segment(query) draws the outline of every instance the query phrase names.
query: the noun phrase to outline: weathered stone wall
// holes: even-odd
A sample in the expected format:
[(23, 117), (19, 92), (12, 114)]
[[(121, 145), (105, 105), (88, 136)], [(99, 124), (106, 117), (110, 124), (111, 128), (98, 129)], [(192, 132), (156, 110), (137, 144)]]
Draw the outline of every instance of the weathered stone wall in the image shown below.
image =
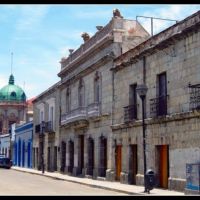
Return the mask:
[[(52, 90), (49, 92), (48, 90), (44, 92), (45, 93), (33, 102), (33, 148), (39, 147), (39, 142), (40, 140), (39, 135), (40, 134), (35, 132), (35, 126), (39, 124), (40, 124), (40, 119), (39, 114), (40, 116), (40, 111), (37, 106), (40, 104), (45, 102), (44, 107), (44, 121), (47, 122), (49, 121), (49, 105), (47, 102), (49, 99), (54, 98), (55, 98), (54, 112), (54, 126), (55, 136), (52, 145), (49, 141), (49, 133), (45, 132), (44, 135), (44, 156), (45, 170), (47, 170), (48, 166), (47, 162), (48, 158), (47, 157), (48, 147), (51, 147), (51, 164), (53, 164), (54, 146), (55, 146), (59, 147), (60, 143), (60, 136), (59, 132), (60, 120), (60, 91), (57, 89), (53, 90)], [(60, 153), (58, 150), (57, 155), (57, 164), (59, 170), (60, 162)], [(38, 167), (36, 166), (35, 166), (36, 168)]]
[[(147, 162), (148, 167), (154, 169), (157, 174), (156, 151), (154, 146), (166, 144), (169, 145), (169, 169), (168, 188), (183, 191), (185, 186), (186, 176), (186, 163), (192, 163), (199, 162), (200, 157), (199, 126), (199, 113), (189, 112), (189, 105), (190, 97), (188, 85), (189, 83), (194, 84), (200, 83), (200, 77), (199, 75), (200, 69), (199, 65), (200, 61), (199, 52), (200, 54), (200, 32), (198, 31), (187, 35), (180, 40), (175, 42), (171, 45), (150, 55), (146, 56), (146, 84), (148, 88), (146, 99), (146, 106), (147, 126), (146, 130), (147, 140)], [(128, 125), (124, 125), (124, 108), (122, 107), (129, 105), (129, 85), (134, 83), (141, 84), (143, 80), (143, 60), (139, 59), (135, 64), (131, 64), (116, 72), (114, 81), (115, 85), (114, 120), (114, 126), (113, 133), (118, 141), (123, 140), (123, 148), (127, 148), (130, 143), (138, 145), (138, 167), (137, 184), (143, 184), (142, 176), (143, 172), (143, 153), (142, 130), (142, 126), (137, 124), (137, 120)], [(169, 95), (167, 103), (167, 116), (156, 121), (156, 119), (152, 119), (150, 113), (150, 99), (156, 98), (158, 90), (157, 85), (157, 75), (166, 71), (167, 77), (167, 94)], [(123, 173), (128, 173), (127, 163), (126, 162), (127, 158), (126, 149), (122, 155), (122, 165)], [(142, 119), (141, 101), (139, 97), (137, 97), (138, 118)], [(122, 183), (125, 177), (121, 177)]]

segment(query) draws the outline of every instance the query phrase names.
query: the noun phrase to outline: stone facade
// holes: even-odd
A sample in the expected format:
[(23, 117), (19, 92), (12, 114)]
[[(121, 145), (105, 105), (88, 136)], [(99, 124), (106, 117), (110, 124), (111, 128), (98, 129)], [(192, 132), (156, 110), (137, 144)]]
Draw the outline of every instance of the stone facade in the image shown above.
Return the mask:
[[(59, 93), (58, 86), (61, 82), (58, 82), (38, 96), (33, 100), (33, 127), (34, 131), (33, 138), (33, 168), (37, 169), (41, 169), (42, 165), (42, 150), (43, 148), (44, 164), (45, 170), (50, 171), (57, 171), (59, 168), (59, 149), (60, 151), (59, 144), (59, 134), (60, 112), (60, 98)], [(44, 126), (43, 124), (44, 121)]]
[[(144, 165), (143, 160), (143, 144), (142, 125), (141, 121), (142, 117), (142, 105), (140, 97), (137, 95), (133, 101), (134, 108), (130, 101), (131, 95), (131, 85), (147, 84), (148, 90), (145, 101), (145, 112), (147, 169), (150, 168), (156, 173), (156, 182), (158, 187), (167, 188), (174, 190), (184, 191), (186, 180), (186, 163), (195, 163), (200, 161), (199, 118), (200, 114), (198, 109), (199, 103), (198, 99), (200, 78), (199, 74), (200, 70), (200, 60), (199, 56), (200, 50), (200, 31), (199, 27), (200, 19), (200, 11), (193, 15), (152, 37), (131, 50), (115, 59), (113, 71), (114, 77), (114, 103), (113, 123), (112, 128), (113, 132), (113, 136), (116, 141), (116, 145), (122, 146), (120, 182), (128, 182), (135, 178), (136, 180), (135, 184), (143, 184)], [(130, 155), (130, 148), (132, 144), (137, 146), (135, 157), (138, 169), (134, 169), (134, 178), (131, 174), (133, 170), (127, 164), (132, 159)], [(166, 94), (161, 99), (162, 92)], [(131, 179), (126, 178), (131, 175)], [(163, 75), (166, 78), (162, 79)]]
[(71, 174), (77, 176), (81, 176), (92, 177), (98, 179), (114, 180), (113, 165), (113, 155), (112, 148), (113, 144), (112, 137), (112, 129), (110, 128), (112, 116), (113, 82), (112, 73), (110, 70), (113, 66), (113, 59), (140, 43), (149, 38), (149, 35), (137, 21), (124, 19), (120, 16), (114, 16), (106, 26), (99, 29), (95, 35), (90, 38), (85, 39), (83, 44), (74, 52), (70, 54), (68, 58), (61, 59), (61, 72), (58, 74), (61, 78), (60, 93), (61, 91), (61, 126), (60, 130), (61, 150), (61, 172)]
[[(199, 162), (200, 154), (199, 145), (199, 122), (200, 118), (198, 96), (199, 92), (198, 85), (200, 81), (199, 73), (200, 34), (199, 30), (200, 12), (188, 17), (151, 38), (138, 22), (124, 19), (116, 9), (111, 20), (105, 27), (97, 27), (98, 31), (91, 37), (86, 33), (82, 34), (84, 42), (77, 50), (69, 49), (69, 57), (61, 59), (61, 71), (57, 74), (62, 80), (37, 97), (33, 102), (35, 131), (33, 144), (34, 150), (34, 159), (33, 164), (34, 168), (41, 169), (41, 149), (44, 145), (44, 156), (45, 170), (52, 171), (56, 170), (71, 175), (113, 181), (129, 184), (143, 185), (144, 179), (144, 173), (142, 117), (142, 106), (141, 101), (136, 92), (137, 85), (144, 83), (148, 88), (145, 104), (146, 147), (147, 169), (151, 168), (156, 174), (156, 186), (170, 189), (184, 191), (186, 179), (185, 171), (186, 163)], [(52, 105), (55, 114), (51, 119), (55, 125), (54, 131), (47, 131), (45, 127), (43, 132), (41, 128), (41, 122), (48, 122), (50, 118), (49, 109)], [(42, 133), (45, 133), (44, 142), (42, 144)]]

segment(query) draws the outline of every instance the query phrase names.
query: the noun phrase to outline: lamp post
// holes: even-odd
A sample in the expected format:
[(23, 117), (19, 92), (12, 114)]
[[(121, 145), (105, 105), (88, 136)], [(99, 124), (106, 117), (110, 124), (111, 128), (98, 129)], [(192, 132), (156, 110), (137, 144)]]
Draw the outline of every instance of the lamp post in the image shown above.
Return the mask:
[(142, 101), (142, 118), (143, 134), (143, 152), (144, 156), (143, 154), (144, 158), (144, 188), (145, 188), (144, 192), (147, 192), (146, 178), (145, 173), (146, 175), (146, 144), (145, 129), (144, 113), (144, 102), (148, 88), (147, 87), (145, 84), (141, 84), (143, 85), (138, 85), (136, 89), (136, 90)]
[(42, 163), (42, 172), (44, 175), (44, 135), (45, 125), (45, 121), (42, 121), (41, 125), (42, 127), (41, 133), (42, 141), (41, 153)]

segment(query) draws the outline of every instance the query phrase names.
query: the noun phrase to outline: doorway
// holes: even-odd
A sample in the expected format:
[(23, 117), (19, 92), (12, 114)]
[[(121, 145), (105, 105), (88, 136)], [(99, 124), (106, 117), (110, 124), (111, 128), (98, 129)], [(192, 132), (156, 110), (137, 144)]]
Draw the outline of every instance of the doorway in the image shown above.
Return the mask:
[(93, 175), (94, 163), (94, 140), (91, 138), (89, 138), (88, 141), (88, 163), (87, 174), (92, 176)]
[(73, 173), (74, 163), (74, 142), (70, 140), (69, 143), (69, 161), (68, 172)]
[(156, 148), (157, 152), (156, 150), (157, 155), (156, 158), (157, 161), (156, 161), (158, 173), (158, 179), (159, 183), (158, 185), (159, 187), (167, 189), (168, 187), (169, 168), (169, 146), (167, 145), (157, 145)]
[(137, 165), (138, 164), (137, 157), (137, 145), (135, 144), (131, 145), (129, 147), (129, 170), (130, 176), (129, 181), (130, 183), (135, 185), (136, 183), (136, 177), (138, 168)]
[(61, 170), (60, 168), (61, 172), (63, 172), (65, 171), (66, 159), (66, 142), (62, 141), (61, 146)]
[(120, 176), (122, 166), (121, 168), (121, 166), (122, 162), (121, 164), (122, 154), (122, 146), (121, 145), (117, 145), (115, 151), (115, 156), (116, 170), (116, 180), (119, 181), (120, 181)]
[(99, 167), (99, 174), (97, 174), (101, 177), (105, 177), (106, 176), (107, 162), (107, 139), (103, 136), (101, 136), (100, 139), (100, 146), (99, 153), (100, 151)]

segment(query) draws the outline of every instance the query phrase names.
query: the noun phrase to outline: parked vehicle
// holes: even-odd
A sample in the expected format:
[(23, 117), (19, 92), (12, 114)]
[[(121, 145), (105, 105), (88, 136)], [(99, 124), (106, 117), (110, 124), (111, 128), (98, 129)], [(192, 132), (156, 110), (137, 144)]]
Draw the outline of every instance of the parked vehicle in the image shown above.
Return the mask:
[(0, 167), (10, 169), (12, 165), (12, 160), (4, 155), (1, 154), (0, 157)]

